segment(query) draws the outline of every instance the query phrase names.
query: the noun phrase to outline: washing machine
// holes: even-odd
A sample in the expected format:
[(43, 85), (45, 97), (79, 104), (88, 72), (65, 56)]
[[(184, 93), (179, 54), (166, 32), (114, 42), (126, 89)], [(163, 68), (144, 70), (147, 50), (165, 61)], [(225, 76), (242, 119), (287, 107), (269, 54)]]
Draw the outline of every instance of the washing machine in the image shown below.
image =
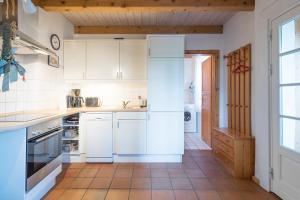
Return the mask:
[(196, 132), (196, 112), (195, 105), (193, 104), (185, 104), (184, 109), (184, 128), (185, 132), (194, 133)]

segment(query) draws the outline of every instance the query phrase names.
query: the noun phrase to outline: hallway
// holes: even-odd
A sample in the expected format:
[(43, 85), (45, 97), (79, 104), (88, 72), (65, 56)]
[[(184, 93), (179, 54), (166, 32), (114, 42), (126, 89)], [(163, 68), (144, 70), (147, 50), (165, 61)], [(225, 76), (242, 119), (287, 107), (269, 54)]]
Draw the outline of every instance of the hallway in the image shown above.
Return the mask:
[(252, 182), (247, 180), (237, 180), (232, 178), (218, 162), (211, 151), (186, 150), (182, 163), (178, 164), (174, 163), (125, 163), (103, 164), (78, 164), (64, 165), (63, 172), (58, 179), (58, 184), (47, 194), (46, 200), (81, 200), (121, 200), (125, 199), (136, 200), (167, 200), (171, 199), (182, 200), (274, 200), (279, 199), (268, 193)]
[(185, 149), (186, 150), (211, 150), (211, 148), (201, 139), (201, 135), (197, 133), (185, 133), (185, 139), (184, 137), (185, 145), (184, 143)]

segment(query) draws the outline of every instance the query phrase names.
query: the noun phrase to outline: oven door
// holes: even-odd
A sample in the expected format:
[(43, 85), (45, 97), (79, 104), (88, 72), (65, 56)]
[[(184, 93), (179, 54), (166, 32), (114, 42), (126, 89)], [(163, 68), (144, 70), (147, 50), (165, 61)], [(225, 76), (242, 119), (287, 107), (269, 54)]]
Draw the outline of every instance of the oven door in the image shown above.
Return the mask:
[[(63, 129), (59, 129), (37, 138), (32, 139), (27, 141), (27, 190), (29, 190), (40, 181), (54, 170), (58, 166), (61, 164), (61, 158), (59, 161), (58, 158), (61, 157), (62, 152), (61, 148), (62, 144), (62, 137)], [(51, 167), (47, 166), (51, 164)]]

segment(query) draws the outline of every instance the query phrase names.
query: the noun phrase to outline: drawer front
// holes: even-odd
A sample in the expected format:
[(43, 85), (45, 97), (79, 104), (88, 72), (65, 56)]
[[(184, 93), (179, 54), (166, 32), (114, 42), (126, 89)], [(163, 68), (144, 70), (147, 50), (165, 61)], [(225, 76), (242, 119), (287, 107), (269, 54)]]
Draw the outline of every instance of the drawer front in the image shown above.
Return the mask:
[(84, 119), (90, 121), (95, 121), (108, 120), (112, 120), (113, 116), (112, 118), (112, 113), (101, 113), (91, 112), (89, 113), (85, 113)]
[(213, 135), (214, 137), (215, 138), (221, 141), (227, 145), (233, 148), (234, 147), (234, 143), (233, 139), (232, 139), (228, 136), (222, 133), (218, 133), (217, 131), (212, 132), (215, 134)]
[(216, 151), (221, 152), (227, 157), (232, 160), (233, 160), (234, 156), (234, 152), (233, 148), (226, 145), (221, 141), (220, 141), (217, 139), (213, 140), (214, 144), (213, 145)]
[(116, 119), (119, 120), (144, 120), (148, 117), (147, 116), (146, 112), (117, 112), (116, 115)]

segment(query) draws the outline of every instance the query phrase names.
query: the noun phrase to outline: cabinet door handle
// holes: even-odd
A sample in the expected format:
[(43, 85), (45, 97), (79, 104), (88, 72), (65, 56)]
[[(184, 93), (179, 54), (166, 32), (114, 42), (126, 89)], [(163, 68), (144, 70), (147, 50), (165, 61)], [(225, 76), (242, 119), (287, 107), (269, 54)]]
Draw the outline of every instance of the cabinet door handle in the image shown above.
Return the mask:
[(117, 128), (119, 128), (119, 120), (117, 123)]
[(117, 72), (117, 79), (119, 79), (119, 72)]

